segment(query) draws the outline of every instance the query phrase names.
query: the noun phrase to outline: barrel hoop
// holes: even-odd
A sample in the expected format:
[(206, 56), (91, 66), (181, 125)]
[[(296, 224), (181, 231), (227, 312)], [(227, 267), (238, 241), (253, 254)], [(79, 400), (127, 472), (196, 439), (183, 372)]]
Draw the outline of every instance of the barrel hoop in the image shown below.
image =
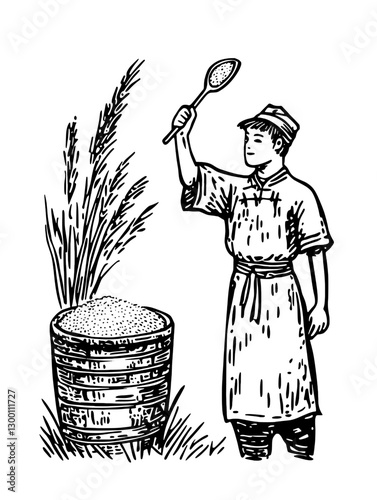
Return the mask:
[(90, 390), (96, 390), (98, 389), (105, 390), (109, 388), (137, 388), (141, 384), (145, 385), (152, 384), (157, 380), (165, 379), (166, 381), (170, 375), (170, 371), (171, 365), (167, 365), (161, 369), (136, 374), (131, 372), (127, 373), (119, 373), (109, 376), (101, 374), (97, 376), (97, 375), (83, 373), (77, 374), (66, 372), (63, 373), (58, 370), (56, 380), (62, 387), (73, 387)]
[(170, 366), (170, 360), (163, 363), (155, 364), (138, 369), (133, 369), (135, 368), (124, 370), (109, 371), (103, 370), (89, 370), (85, 369), (82, 370), (71, 368), (65, 364), (60, 363), (56, 361), (56, 365), (63, 368), (68, 372), (71, 372), (77, 374), (84, 374), (96, 376), (120, 376), (123, 374), (129, 374), (130, 372), (140, 374), (138, 373), (149, 372), (156, 369)]
[(66, 386), (71, 388), (75, 388), (79, 390), (83, 390), (83, 388), (88, 391), (101, 391), (105, 390), (110, 391), (119, 391), (120, 388), (127, 388), (152, 387), (166, 381), (167, 377), (162, 375), (161, 377), (144, 382), (139, 383), (135, 385), (136, 384), (128, 384), (120, 386), (111, 386), (113, 387), (105, 386), (86, 386), (74, 384), (65, 384), (59, 379), (57, 383), (64, 387)]
[(75, 359), (80, 361), (85, 360), (85, 361), (89, 360), (90, 361), (101, 362), (101, 361), (105, 362), (113, 358), (123, 358), (130, 361), (134, 360), (136, 361), (140, 359), (151, 357), (167, 352), (171, 352), (171, 348), (170, 347), (161, 349), (142, 354), (129, 356), (125, 356), (125, 353), (119, 353), (119, 355), (96, 357), (91, 358), (80, 356), (76, 356), (70, 353), (66, 353), (62, 352), (57, 349), (54, 349), (54, 354), (58, 356), (65, 357), (72, 359)]
[(84, 403), (76, 404), (72, 402), (67, 402), (61, 399), (60, 394), (58, 397), (59, 406), (68, 407), (66, 408), (74, 407), (72, 408), (87, 410), (85, 409), (102, 410), (118, 410), (134, 408), (141, 407), (146, 407), (153, 406), (162, 402), (166, 402), (167, 396), (165, 395), (161, 396), (157, 399), (147, 402), (142, 402), (129, 404), (119, 403), (112, 404), (90, 403)]
[(51, 329), (51, 337), (54, 339), (61, 339), (69, 343), (80, 344), (82, 343), (93, 346), (116, 345), (128, 345), (126, 346), (148, 343), (168, 338), (172, 336), (172, 326), (166, 329), (158, 332), (153, 332), (146, 334), (140, 334), (133, 336), (129, 336), (125, 335), (116, 337), (102, 337), (86, 336), (69, 332), (62, 331), (62, 330), (53, 326)]
[[(66, 345), (59, 345), (52, 343), (53, 352), (58, 355), (71, 356), (77, 359), (100, 359), (102, 356), (104, 359), (127, 356), (128, 351), (130, 356), (139, 357), (151, 355), (153, 353), (159, 352), (167, 349), (171, 349), (172, 345), (171, 338), (167, 338), (165, 342), (161, 342), (153, 344), (147, 344), (146, 347), (150, 347), (150, 349), (140, 352), (136, 352), (136, 349), (132, 350), (124, 348), (119, 350), (119, 346), (114, 346), (117, 348), (111, 349), (106, 349), (101, 346), (101, 348), (94, 348), (84, 343), (81, 347), (81, 351), (78, 350), (78, 346)], [(98, 356), (94, 355), (97, 353), (101, 354)], [(72, 351), (76, 353), (72, 356)]]
[[(147, 438), (152, 437), (162, 430), (158, 427), (146, 432), (146, 426), (136, 428), (118, 429), (114, 429), (113, 432), (128, 432), (132, 431), (133, 436), (129, 437), (127, 436), (123, 436), (106, 440), (98, 439), (97, 435), (101, 435), (100, 430), (91, 433), (86, 430), (81, 431), (78, 427), (65, 425), (66, 429), (62, 429), (66, 438), (80, 444), (98, 444), (100, 445), (132, 442), (138, 440), (143, 440)], [(86, 439), (80, 439), (75, 436), (80, 433), (86, 435)], [(112, 430), (108, 430), (103, 433), (105, 436), (112, 433)], [(66, 431), (71, 431), (76, 435), (73, 436)], [(89, 436), (93, 433), (93, 437)]]

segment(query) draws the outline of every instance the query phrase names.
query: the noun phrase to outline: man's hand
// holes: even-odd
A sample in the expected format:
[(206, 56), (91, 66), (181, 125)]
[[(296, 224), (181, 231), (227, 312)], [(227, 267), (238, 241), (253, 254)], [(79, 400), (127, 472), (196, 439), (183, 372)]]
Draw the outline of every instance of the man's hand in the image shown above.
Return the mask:
[(174, 118), (172, 123), (173, 127), (177, 127), (181, 128), (180, 133), (187, 136), (191, 130), (196, 119), (196, 111), (194, 107), (188, 106), (182, 106), (177, 113)]
[(329, 314), (327, 309), (317, 305), (313, 307), (309, 313), (309, 317), (308, 321), (309, 327), (308, 334), (310, 339), (313, 339), (316, 335), (324, 333), (328, 329), (329, 323)]
[(190, 106), (182, 106), (175, 116), (172, 123), (173, 127), (179, 127), (180, 129), (175, 136), (175, 140), (176, 154), (179, 172), (179, 177), (183, 186), (191, 186), (197, 177), (198, 173), (198, 168), (191, 148), (189, 135), (196, 118), (196, 112), (194, 108)]

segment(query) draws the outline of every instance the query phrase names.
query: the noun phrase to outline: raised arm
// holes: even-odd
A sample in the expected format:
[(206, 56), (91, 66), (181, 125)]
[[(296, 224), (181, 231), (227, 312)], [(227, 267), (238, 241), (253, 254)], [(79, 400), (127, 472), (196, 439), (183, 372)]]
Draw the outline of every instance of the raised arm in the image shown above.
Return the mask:
[(194, 108), (183, 105), (177, 113), (173, 120), (173, 127), (177, 126), (182, 127), (175, 137), (175, 144), (177, 161), (180, 181), (183, 186), (191, 186), (196, 178), (198, 169), (197, 168), (195, 160), (190, 143), (190, 133), (196, 118), (196, 112)]
[(313, 338), (317, 335), (325, 332), (328, 328), (329, 324), (328, 301), (328, 277), (326, 255), (325, 251), (321, 250), (320, 252), (313, 255), (308, 255), (311, 273), (315, 302), (314, 306), (309, 313), (309, 337)]

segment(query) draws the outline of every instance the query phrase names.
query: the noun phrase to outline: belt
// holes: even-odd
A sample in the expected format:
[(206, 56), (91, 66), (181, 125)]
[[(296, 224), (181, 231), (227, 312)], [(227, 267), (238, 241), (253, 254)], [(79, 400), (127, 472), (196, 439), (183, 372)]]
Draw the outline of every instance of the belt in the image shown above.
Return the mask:
[(263, 263), (251, 263), (239, 260), (235, 260), (234, 267), (234, 272), (246, 275), (246, 279), (241, 294), (240, 302), (241, 310), (241, 316), (244, 317), (250, 291), (253, 290), (253, 295), (250, 316), (250, 321), (256, 321), (258, 324), (260, 320), (262, 302), (260, 280), (282, 277), (290, 275), (293, 271), (292, 261), (286, 261)]

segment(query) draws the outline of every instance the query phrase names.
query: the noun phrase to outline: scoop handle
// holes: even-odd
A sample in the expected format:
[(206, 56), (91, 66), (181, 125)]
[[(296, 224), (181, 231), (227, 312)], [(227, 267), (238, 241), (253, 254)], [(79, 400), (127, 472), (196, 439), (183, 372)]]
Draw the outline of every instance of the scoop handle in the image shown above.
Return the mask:
[[(164, 145), (168, 144), (171, 140), (179, 131), (182, 127), (177, 126), (172, 128), (168, 134), (164, 137), (162, 141)], [(203, 99), (207, 93), (208, 91), (205, 87), (201, 92), (195, 99), (192, 103), (190, 107), (195, 108), (196, 108)]]
[(164, 137), (162, 141), (164, 145), (167, 145), (178, 132), (181, 128), (182, 127), (175, 126), (177, 127), (173, 127), (168, 134)]

